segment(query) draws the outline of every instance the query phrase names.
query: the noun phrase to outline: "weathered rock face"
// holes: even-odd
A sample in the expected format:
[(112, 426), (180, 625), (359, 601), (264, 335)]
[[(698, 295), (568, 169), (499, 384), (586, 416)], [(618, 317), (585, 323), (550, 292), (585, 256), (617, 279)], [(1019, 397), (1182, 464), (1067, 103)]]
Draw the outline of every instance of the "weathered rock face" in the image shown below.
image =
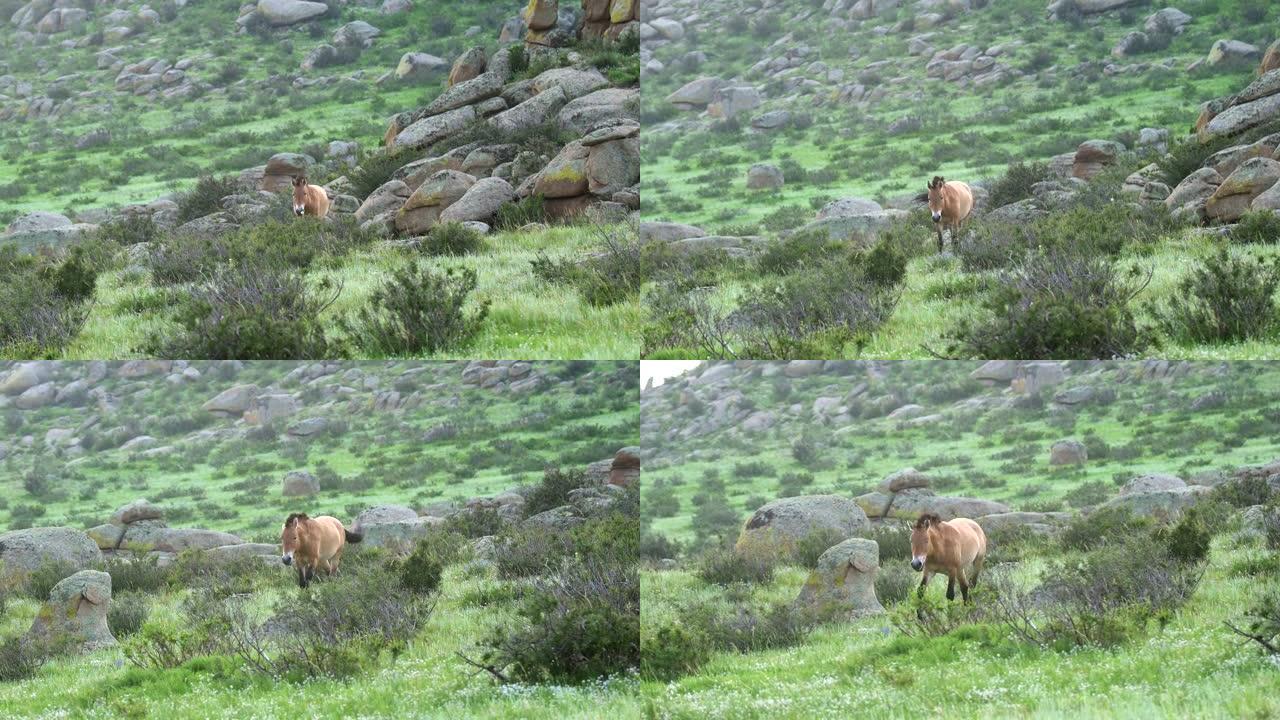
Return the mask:
[(52, 589), (48, 600), (38, 613), (29, 632), (29, 636), (58, 647), (65, 647), (88, 651), (114, 646), (116, 642), (107, 624), (107, 616), (112, 594), (112, 583), (110, 574), (93, 570), (82, 570), (58, 582)]
[(1081, 464), (1087, 460), (1087, 450), (1083, 443), (1075, 440), (1063, 440), (1054, 443), (1051, 447), (1050, 465)]
[(746, 183), (748, 189), (761, 189), (770, 190), (782, 188), (785, 182), (783, 172), (778, 166), (766, 163), (758, 163), (751, 166), (748, 170)]
[(487, 63), (487, 56), (483, 46), (477, 46), (469, 49), (457, 58), (452, 65), (447, 82), (450, 87), (475, 78), (485, 71)]
[(822, 231), (832, 240), (853, 240), (856, 244), (867, 246), (874, 242), (879, 233), (891, 225), (893, 221), (905, 215), (905, 211), (897, 210), (886, 210), (873, 200), (855, 197), (847, 197), (830, 202), (820, 210), (813, 221), (800, 228), (798, 232)]
[(616, 453), (612, 463), (608, 479), (608, 484), (621, 487), (629, 487), (639, 480), (641, 461), (639, 454), (639, 448), (628, 447), (620, 450)]
[(1254, 157), (1244, 162), (1228, 176), (1207, 200), (1205, 206), (1205, 213), (1209, 218), (1225, 222), (1233, 222), (1250, 210), (1254, 199), (1272, 187), (1280, 178), (1280, 162), (1264, 157)]
[(418, 539), (430, 532), (432, 528), (444, 523), (444, 519), (435, 517), (418, 517), (410, 519), (363, 524), (361, 528), (363, 535), (362, 544), (373, 547), (380, 547), (396, 552), (406, 552), (411, 550)]
[(1118, 142), (1101, 140), (1091, 140), (1083, 143), (1079, 146), (1076, 153), (1072, 171), (1074, 177), (1087, 180), (1091, 178), (1107, 166), (1114, 164), (1125, 150), (1124, 146)]
[(1204, 486), (1194, 485), (1178, 489), (1158, 490), (1121, 494), (1098, 507), (1103, 508), (1122, 507), (1140, 517), (1148, 517), (1165, 522), (1173, 522), (1180, 518), (1183, 512), (1208, 495), (1213, 489)]
[(788, 556), (795, 551), (797, 544), (811, 533), (832, 530), (846, 537), (851, 537), (869, 530), (868, 517), (859, 505), (851, 499), (834, 495), (811, 495), (779, 499), (765, 505), (756, 511), (743, 527), (734, 550), (744, 556), (771, 560)]
[(32, 387), (47, 382), (50, 377), (50, 365), (44, 362), (36, 361), (21, 364), (6, 375), (0, 382), (0, 394), (12, 396), (22, 394)]
[(284, 26), (319, 17), (328, 11), (328, 7), (323, 3), (304, 0), (259, 0), (257, 10), (259, 14), (274, 26)]
[(257, 385), (247, 384), (230, 387), (202, 405), (202, 409), (223, 417), (239, 417), (250, 408), (254, 400), (260, 393), (261, 389)]
[(925, 488), (930, 486), (929, 478), (923, 473), (913, 468), (906, 468), (889, 475), (883, 479), (877, 489), (881, 492), (888, 493), (894, 493), (911, 488)]
[(379, 505), (365, 510), (356, 517), (352, 524), (352, 530), (360, 532), (365, 525), (389, 522), (417, 521), (418, 513), (411, 508), (399, 505)]
[(319, 481), (308, 471), (296, 470), (285, 474), (282, 485), (282, 495), (286, 497), (311, 496), (320, 492)]
[(976, 519), (978, 523), (987, 534), (1000, 533), (1012, 531), (1022, 528), (1037, 534), (1051, 534), (1057, 532), (1069, 520), (1069, 513), (1008, 512), (982, 516)]
[(1161, 474), (1146, 474), (1130, 480), (1121, 488), (1120, 495), (1127, 495), (1161, 491), (1183, 490), (1188, 486), (1182, 479), (1176, 476)]
[(515, 191), (507, 181), (501, 178), (489, 177), (478, 180), (456, 201), (443, 210), (439, 217), (442, 222), (490, 221), (501, 207), (515, 199)]
[(879, 567), (877, 542), (867, 539), (853, 538), (844, 541), (826, 550), (819, 558), (816, 566), (794, 602), (796, 608), (818, 618), (854, 619), (885, 612), (875, 593), (875, 581)]
[(11, 531), (0, 535), (0, 587), (8, 587), (24, 582), (28, 574), (46, 564), (63, 563), (77, 570), (86, 569), (101, 561), (102, 555), (96, 543), (83, 531), (65, 527), (44, 527)]
[(442, 213), (449, 207), (464, 197), (477, 180), (473, 176), (454, 170), (443, 170), (429, 177), (410, 197), (396, 215), (395, 226), (399, 232), (414, 235), (423, 234), (440, 222)]
[(163, 510), (145, 499), (138, 499), (118, 509), (112, 516), (110, 522), (115, 525), (126, 525), (141, 520), (163, 520)]

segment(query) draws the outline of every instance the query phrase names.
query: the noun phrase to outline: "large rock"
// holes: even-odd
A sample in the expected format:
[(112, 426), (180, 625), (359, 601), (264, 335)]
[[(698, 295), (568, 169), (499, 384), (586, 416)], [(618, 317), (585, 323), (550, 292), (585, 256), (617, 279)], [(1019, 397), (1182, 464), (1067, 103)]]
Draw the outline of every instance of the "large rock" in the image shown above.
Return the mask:
[(1075, 440), (1061, 440), (1053, 444), (1051, 448), (1050, 465), (1083, 464), (1087, 459), (1087, 450), (1083, 443)]
[(1190, 15), (1175, 8), (1167, 7), (1159, 10), (1147, 17), (1144, 24), (1144, 30), (1149, 33), (1171, 35), (1180, 34), (1193, 19)]
[(847, 197), (830, 202), (820, 210), (814, 221), (802, 227), (798, 232), (823, 232), (832, 240), (850, 240), (859, 245), (866, 246), (874, 242), (881, 232), (906, 213), (900, 210), (886, 210), (873, 200), (856, 197)]
[(1125, 146), (1117, 142), (1104, 140), (1089, 140), (1078, 146), (1074, 160), (1072, 171), (1073, 177), (1089, 180), (1104, 168), (1114, 164), (1125, 150)]
[(1214, 42), (1206, 58), (1207, 65), (1233, 64), (1237, 65), (1250, 64), (1259, 60), (1262, 53), (1261, 49), (1251, 44), (1235, 40), (1221, 39)]
[(783, 171), (775, 165), (767, 163), (758, 163), (753, 165), (748, 169), (746, 185), (748, 189), (763, 189), (772, 190), (782, 188), (785, 182)]
[(103, 558), (96, 542), (83, 531), (65, 527), (42, 527), (11, 531), (0, 535), (0, 590), (24, 582), (28, 574), (46, 564), (58, 563), (67, 565), (74, 570), (82, 570), (96, 565)]
[(324, 15), (328, 10), (328, 6), (320, 2), (311, 2), (307, 0), (259, 0), (256, 11), (273, 26), (283, 26), (297, 23)]
[(250, 408), (254, 400), (260, 392), (259, 386), (252, 384), (235, 385), (220, 393), (203, 404), (202, 409), (220, 416), (229, 417), (239, 417)]
[(21, 364), (8, 373), (0, 383), (0, 394), (12, 396), (21, 394), (35, 386), (47, 382), (50, 378), (51, 365), (46, 362), (34, 361)]
[(167, 528), (162, 522), (154, 520), (141, 520), (128, 525), (118, 547), (122, 550), (180, 553), (186, 550), (207, 550), (221, 546), (241, 544), (243, 540), (235, 535), (219, 531), (196, 528)]
[(477, 118), (475, 108), (467, 106), (421, 119), (405, 128), (394, 137), (393, 145), (398, 148), (418, 149), (427, 147), (464, 129)]
[(56, 400), (57, 388), (53, 382), (45, 382), (30, 388), (21, 393), (13, 402), (15, 407), (25, 410), (38, 409), (51, 404)]
[(1122, 494), (1104, 503), (1098, 508), (1125, 508), (1136, 516), (1153, 518), (1161, 521), (1170, 522), (1176, 521), (1186, 509), (1194, 505), (1213, 491), (1210, 487), (1197, 485), (1176, 489)]
[(451, 68), (447, 82), (450, 87), (477, 77), (485, 71), (487, 63), (487, 55), (483, 46), (475, 46), (466, 51), (455, 60)]
[(1215, 115), (1199, 129), (1199, 137), (1205, 141), (1219, 137), (1231, 137), (1263, 124), (1270, 122), (1280, 116), (1280, 92), (1251, 101), (1234, 105)]
[(868, 539), (850, 538), (828, 549), (819, 557), (817, 564), (794, 602), (795, 607), (811, 617), (848, 620), (883, 613), (884, 609), (875, 594), (875, 581), (879, 567), (877, 542)]
[(514, 132), (535, 127), (554, 117), (567, 101), (567, 97), (563, 88), (556, 86), (548, 89), (508, 109), (498, 113), (488, 120), (491, 125), (507, 132)]
[(365, 525), (389, 522), (416, 521), (419, 516), (417, 512), (411, 508), (400, 505), (389, 504), (371, 507), (361, 512), (354, 520), (351, 527), (353, 531), (360, 532)]
[(1212, 168), (1204, 167), (1193, 172), (1181, 181), (1164, 201), (1171, 213), (1192, 219), (1199, 220), (1204, 211), (1209, 198), (1215, 193), (1222, 181), (1220, 174)]
[[(607, 199), (615, 193), (639, 184), (641, 173), (640, 141), (638, 135), (591, 145), (584, 168), (588, 182), (588, 192)], [(584, 138), (583, 143), (587, 144), (588, 140)]]
[(317, 494), (320, 489), (318, 480), (309, 471), (295, 470), (286, 474), (282, 482), (282, 495), (286, 497), (309, 496)]
[(515, 191), (505, 179), (493, 177), (479, 179), (455, 202), (447, 207), (440, 215), (441, 222), (488, 221), (495, 216), (499, 208), (515, 199)]
[(1253, 200), (1274, 185), (1280, 178), (1280, 162), (1264, 157), (1254, 157), (1245, 161), (1229, 175), (1208, 199), (1205, 206), (1205, 212), (1208, 217), (1223, 222), (1233, 222), (1250, 210)]
[[(639, 232), (640, 241), (646, 243), (653, 242), (668, 243), (690, 238), (705, 237), (708, 233), (700, 228), (685, 224), (670, 222), (651, 221), (640, 223)], [(722, 367), (732, 368), (728, 364)]]
[(535, 77), (532, 86), (535, 93), (542, 93), (555, 87), (561, 88), (567, 101), (578, 98), (600, 89), (609, 87), (611, 82), (595, 68), (582, 69), (567, 67), (547, 70)]
[(911, 488), (927, 488), (930, 484), (929, 478), (923, 473), (913, 468), (906, 468), (888, 475), (882, 480), (877, 489), (881, 492), (888, 493), (894, 493)]
[(81, 651), (91, 651), (113, 646), (117, 643), (108, 626), (107, 619), (112, 593), (112, 578), (108, 573), (94, 570), (83, 570), (59, 581), (52, 589), (48, 599), (35, 618), (28, 635), (40, 643), (47, 643), (59, 648), (76, 648)]
[(109, 522), (115, 525), (125, 525), (142, 520), (161, 520), (164, 516), (163, 510), (145, 499), (138, 499), (123, 506), (114, 512)]
[(605, 88), (570, 101), (557, 114), (557, 124), (561, 129), (583, 135), (602, 125), (626, 119), (638, 121), (639, 91), (635, 89)]
[(449, 67), (448, 62), (442, 58), (427, 53), (415, 52), (406, 52), (400, 59), (394, 72), (396, 78), (400, 80), (410, 82), (435, 79)]
[(396, 216), (395, 226), (398, 231), (411, 235), (422, 235), (439, 223), (444, 210), (462, 198), (476, 182), (474, 177), (455, 170), (442, 170), (429, 177), (409, 198)]
[(867, 515), (853, 499), (835, 495), (811, 495), (778, 499), (758, 509), (745, 524), (735, 546), (735, 551), (742, 556), (771, 560), (786, 557), (794, 553), (799, 542), (814, 532), (833, 531), (846, 539), (864, 532), (870, 527)]
[(334, 32), (332, 38), (334, 46), (343, 47), (367, 48), (371, 46), (373, 40), (381, 34), (380, 29), (364, 21), (357, 20), (347, 23)]
[(1013, 512), (988, 514), (975, 519), (987, 534), (1000, 533), (1024, 528), (1028, 531), (1038, 534), (1049, 534), (1055, 532), (1063, 526), (1069, 517), (1067, 513)]
[(1189, 486), (1179, 477), (1165, 474), (1147, 474), (1129, 480), (1120, 490), (1120, 495), (1127, 495), (1160, 491), (1182, 490)]
[(666, 100), (674, 105), (690, 108), (704, 108), (711, 103), (716, 91), (724, 85), (724, 81), (716, 77), (702, 77), (689, 82), (667, 96)]
[(1004, 504), (984, 499), (956, 496), (940, 496), (927, 489), (921, 488), (909, 488), (892, 495), (892, 500), (882, 514), (883, 517), (914, 520), (924, 513), (935, 513), (945, 520), (959, 517), (976, 518), (991, 514), (1010, 512), (1010, 508)]
[(564, 147), (557, 156), (550, 161), (537, 176), (533, 184), (533, 192), (549, 199), (575, 197), (588, 193), (589, 183), (586, 171), (586, 165), (590, 150), (579, 141), (573, 141)]
[(13, 242), (22, 247), (33, 247), (39, 245), (56, 245), (78, 237), (97, 227), (93, 225), (74, 223), (64, 215), (51, 212), (37, 211), (22, 215), (8, 225), (4, 233), (0, 233), (0, 240)]
[(445, 523), (444, 519), (436, 517), (417, 517), (412, 519), (364, 524), (359, 530), (363, 533), (362, 544), (372, 547), (379, 547), (398, 552), (406, 552), (411, 550), (419, 538), (423, 537), (429, 533), (431, 529)]

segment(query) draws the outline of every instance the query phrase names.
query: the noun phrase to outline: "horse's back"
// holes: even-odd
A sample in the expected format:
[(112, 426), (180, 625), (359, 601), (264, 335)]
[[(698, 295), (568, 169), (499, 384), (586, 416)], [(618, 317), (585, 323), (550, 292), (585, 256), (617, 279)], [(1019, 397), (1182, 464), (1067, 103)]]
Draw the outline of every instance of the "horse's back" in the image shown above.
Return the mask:
[(974, 520), (967, 518), (955, 518), (948, 523), (959, 532), (966, 542), (973, 544), (974, 557), (980, 557), (985, 555), (987, 544), (985, 534), (980, 525)]

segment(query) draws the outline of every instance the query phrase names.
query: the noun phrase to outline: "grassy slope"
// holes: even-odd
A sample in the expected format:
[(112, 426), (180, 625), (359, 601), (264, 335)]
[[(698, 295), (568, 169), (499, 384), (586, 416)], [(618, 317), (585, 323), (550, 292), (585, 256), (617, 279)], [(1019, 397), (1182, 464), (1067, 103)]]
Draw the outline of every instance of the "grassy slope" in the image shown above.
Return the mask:
[[(274, 152), (295, 151), (334, 140), (355, 140), (367, 149), (379, 146), (387, 115), (426, 103), (443, 89), (441, 84), (379, 88), (372, 81), (394, 66), (404, 51), (428, 52), (449, 59), (474, 43), (495, 47), (500, 21), (516, 12), (516, 6), (500, 1), (461, 4), (426, 0), (402, 16), (382, 16), (375, 7), (347, 6), (338, 16), (315, 22), (323, 32), (312, 38), (307, 25), (277, 31), (270, 36), (231, 35), (239, 6), (233, 3), (194, 3), (180, 11), (175, 21), (160, 24), (122, 44), (130, 49), (117, 55), (128, 64), (153, 56), (173, 62), (184, 57), (201, 58), (189, 75), (212, 83), (227, 65), (238, 67), (249, 82), (258, 83), (283, 74), (343, 78), (363, 70), (363, 79), (348, 87), (294, 89), (284, 80), (267, 89), (215, 90), (195, 100), (154, 102), (112, 90), (115, 72), (96, 70), (95, 55), (102, 47), (68, 50), (55, 46), (14, 52), (10, 70), (19, 80), (31, 80), (38, 94), (56, 77), (77, 72), (86, 73), (82, 80), (69, 86), (74, 91), (101, 89), (112, 109), (107, 117), (83, 109), (57, 121), (56, 127), (71, 139), (101, 126), (113, 129), (113, 143), (81, 152), (48, 140), (49, 129), (44, 122), (6, 122), (0, 138), (7, 162), (0, 165), (0, 185), (20, 180), (31, 187), (25, 195), (0, 203), (0, 209), (11, 211), (45, 210), (148, 201), (172, 189), (190, 186), (200, 171), (228, 172), (263, 163)], [(312, 47), (330, 41), (334, 30), (353, 19), (367, 21), (384, 32), (354, 63), (303, 72), (298, 67)], [(128, 157), (166, 158), (120, 181), (118, 175)], [(462, 35), (473, 24), (484, 30), (470, 39)], [(102, 20), (92, 19), (84, 34), (97, 30)], [(37, 60), (49, 65), (45, 72), (36, 71)], [(132, 2), (125, 9), (136, 9), (142, 2)]]
[[(30, 681), (0, 684), (0, 716), (18, 718), (81, 717), (85, 718), (156, 717), (185, 720), (300, 717), (425, 718), (595, 718), (603, 714), (617, 718), (643, 718), (633, 680), (622, 678), (585, 686), (517, 685), (500, 687), (461, 662), (454, 653), (475, 643), (492, 628), (512, 618), (507, 607), (477, 600), (499, 586), (491, 571), (467, 573), (463, 566), (452, 566), (445, 574), (435, 611), (428, 625), (400, 659), (372, 674), (347, 682), (324, 680), (300, 684), (255, 681), (241, 687), (186, 668), (164, 671), (138, 670), (127, 663), (119, 650), (102, 651), (87, 656), (53, 660)], [(14, 601), (0, 626), (0, 633), (8, 636), (26, 630), (39, 607), (32, 600)], [(293, 592), (286, 569), (281, 568), (278, 585), (258, 590), (253, 601), (265, 604), (283, 592)], [(182, 596), (171, 592), (153, 603), (152, 617), (175, 612)]]
[[(1268, 717), (1280, 712), (1280, 699), (1273, 693), (1276, 667), (1221, 626), (1267, 586), (1277, 587), (1277, 580), (1230, 576), (1227, 567), (1257, 550), (1231, 549), (1221, 537), (1213, 546), (1207, 571), (1197, 592), (1162, 631), (1112, 650), (1091, 649), (1062, 653), (1029, 649), (991, 653), (971, 641), (950, 637), (918, 643), (901, 639), (883, 617), (821, 627), (800, 647), (740, 655), (721, 652), (697, 674), (668, 683), (645, 682), (640, 690), (665, 718), (852, 717), (900, 718), (962, 714), (984, 717), (1091, 718), (1217, 718)], [(643, 572), (644, 618), (668, 616), (678, 604), (711, 592), (689, 572)], [(796, 567), (782, 571), (772, 585), (754, 590), (756, 598), (776, 602), (791, 601), (799, 591), (807, 574)], [(942, 595), (941, 583), (932, 592)]]
[[(441, 353), (434, 357), (543, 358), (617, 358), (638, 357), (639, 339), (624, 329), (639, 326), (640, 304), (636, 297), (609, 307), (591, 307), (574, 288), (546, 284), (533, 277), (529, 263), (541, 252), (552, 258), (576, 258), (598, 246), (600, 233), (591, 226), (567, 226), (544, 231), (499, 233), (487, 238), (482, 253), (457, 259), (430, 259), (433, 268), (471, 267), (479, 276), (477, 295), (492, 300), (491, 312), (475, 342), (451, 353)], [(165, 308), (144, 302), (157, 292), (128, 273), (116, 271), (99, 278), (96, 301), (81, 334), (65, 351), (63, 359), (118, 358), (139, 357), (148, 334), (165, 331), (170, 325)], [(351, 255), (338, 268), (310, 274), (315, 284), (326, 278), (342, 283), (342, 296), (326, 312), (335, 322), (365, 304), (371, 292), (394, 271), (414, 260), (418, 255), (387, 248), (376, 248)], [(140, 313), (134, 312), (140, 301), (152, 310)]]
[[(385, 503), (417, 505), (440, 500), (464, 500), (470, 496), (496, 494), (517, 485), (537, 482), (545, 464), (578, 466), (609, 455), (619, 447), (636, 444), (637, 407), (611, 409), (601, 397), (592, 407), (575, 404), (578, 394), (560, 387), (523, 399), (457, 384), (462, 364), (439, 364), (417, 381), (420, 387), (443, 381), (462, 400), (456, 410), (431, 403), (444, 393), (434, 393), (421, 408), (401, 413), (326, 411), (324, 417), (348, 420), (350, 430), (342, 436), (317, 438), (303, 444), (274, 441), (218, 441), (206, 452), (185, 451), (169, 458), (143, 458), (118, 449), (99, 451), (69, 465), (51, 453), (11, 457), (0, 463), (1, 528), (10, 526), (14, 506), (36, 502), (46, 510), (36, 524), (88, 526), (104, 522), (114, 509), (138, 497), (147, 497), (170, 510), (170, 525), (205, 527), (236, 533), (255, 541), (276, 542), (280, 517), (299, 508), (299, 500), (279, 496), (279, 481), (289, 470), (328, 467), (344, 479), (368, 473), (377, 479), (371, 490), (327, 490), (306, 505), (347, 518), (370, 506)], [(164, 436), (161, 423), (165, 417), (202, 414), (199, 405), (233, 384), (276, 382), (296, 364), (253, 363), (233, 379), (157, 392), (103, 420), (106, 428), (132, 419), (166, 446), (179, 438)], [(39, 443), (50, 427), (75, 427), (83, 418), (85, 409), (53, 408), (31, 413), (17, 435), (33, 434)], [(499, 438), (531, 453), (510, 465), (503, 458), (517, 458), (508, 450), (493, 464), (480, 464), (468, 477), (471, 453), (489, 449), (489, 441)], [(34, 463), (61, 495), (35, 499), (24, 490), (23, 479)], [(478, 435), (464, 433), (451, 440), (422, 443), (421, 432), (444, 423), (482, 428)], [(548, 413), (552, 424), (546, 428), (520, 428), (519, 423), (533, 411)], [(627, 371), (627, 364), (604, 363), (600, 372)], [(213, 429), (230, 427), (231, 422), (217, 419), (206, 427)], [(540, 370), (557, 373), (555, 365)]]
[[(1201, 375), (1180, 379), (1166, 391), (1157, 383), (1115, 388), (1121, 397), (1113, 406), (1077, 409), (1074, 430), (1056, 428), (1047, 410), (1014, 412), (995, 416), (994, 429), (968, 412), (954, 414), (932, 427), (902, 427), (889, 419), (857, 420), (845, 429), (815, 424), (807, 428), (833, 466), (808, 471), (791, 456), (791, 443), (806, 427), (795, 422), (740, 441), (727, 433), (666, 443), (666, 452), (676, 455), (698, 449), (709, 457), (689, 458), (648, 472), (649, 483), (661, 479), (673, 485), (681, 508), (673, 517), (645, 518), (653, 531), (681, 541), (692, 539), (693, 500), (704, 472), (715, 469), (725, 481), (728, 501), (745, 518), (766, 500), (778, 497), (780, 475), (809, 471), (815, 480), (805, 493), (830, 492), (850, 496), (870, 491), (886, 475), (912, 465), (948, 480), (940, 494), (973, 496), (1003, 502), (1016, 509), (1062, 497), (1065, 493), (1091, 480), (1111, 484), (1115, 477), (1154, 472), (1177, 474), (1266, 462), (1280, 456), (1280, 440), (1256, 430), (1238, 432), (1234, 425), (1246, 412), (1231, 406), (1190, 416), (1176, 409), (1219, 384)], [(1147, 453), (1134, 459), (1094, 458), (1078, 469), (1052, 468), (1048, 462), (1050, 444), (1062, 438), (1082, 438), (1090, 429), (1114, 448), (1136, 441)], [(818, 376), (792, 381), (794, 390), (785, 402), (809, 407), (819, 395), (843, 395), (855, 382)], [(1280, 371), (1265, 365), (1250, 379), (1261, 403), (1280, 394)], [(767, 380), (736, 386), (762, 410), (776, 406)], [(734, 474), (734, 465), (751, 461), (766, 463), (776, 471), (770, 477), (741, 477)], [(997, 457), (1014, 446), (1034, 448), (1029, 461)], [(939, 376), (962, 379), (976, 364), (958, 362)], [(931, 414), (948, 408), (951, 403), (933, 404), (908, 394)], [(976, 483), (985, 475), (1004, 481), (1000, 487), (984, 487)], [(1065, 386), (1098, 384), (1097, 379), (1075, 378)], [(1160, 403), (1155, 413), (1139, 412), (1139, 406), (1148, 402)], [(1231, 448), (1221, 440), (1237, 436), (1244, 442)], [(1191, 439), (1179, 444), (1158, 433)], [(889, 391), (883, 386), (870, 390), (871, 396)], [(643, 412), (671, 412), (646, 406)]]

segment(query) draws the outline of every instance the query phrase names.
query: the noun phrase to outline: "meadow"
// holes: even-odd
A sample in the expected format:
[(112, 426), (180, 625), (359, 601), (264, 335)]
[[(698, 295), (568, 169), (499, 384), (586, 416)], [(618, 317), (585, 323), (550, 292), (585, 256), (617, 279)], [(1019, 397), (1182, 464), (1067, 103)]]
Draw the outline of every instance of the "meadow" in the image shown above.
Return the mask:
[[(643, 491), (642, 694), (660, 717), (911, 717), (967, 712), (988, 717), (1109, 718), (1269, 716), (1279, 709), (1273, 692), (1277, 658), (1229, 630), (1280, 592), (1275, 571), (1280, 533), (1273, 488), (1226, 476), (1204, 501), (1169, 523), (1096, 507), (1134, 477), (1151, 472), (1206, 479), (1280, 457), (1270, 405), (1280, 379), (1268, 363), (1170, 363), (1171, 375), (1156, 379), (1131, 372), (1151, 363), (1067, 363), (1068, 379), (1037, 402), (969, 379), (976, 363), (859, 363), (802, 377), (759, 372), (766, 363), (740, 364), (711, 383), (689, 383), (713, 363), (643, 395), (646, 444), (659, 449)], [(971, 605), (945, 602), (940, 579), (918, 600), (907, 532), (892, 520), (862, 534), (880, 543), (874, 590), (886, 612), (858, 618), (812, 615), (797, 599), (822, 548), (805, 546), (770, 563), (730, 549), (754, 508), (776, 498), (827, 493), (848, 497), (870, 490), (882, 478), (907, 466), (923, 470), (936, 493), (1000, 500), (1016, 511), (1071, 513), (1066, 525), (1042, 535), (1015, 528), (988, 533), (988, 563)], [(1048, 445), (1064, 436), (1083, 439), (1090, 457), (1080, 466), (1050, 467)], [(906, 401), (944, 417), (923, 427), (883, 418), (883, 409)], [(863, 383), (870, 387), (841, 401), (844, 426), (810, 409), (817, 397), (839, 397)], [(1267, 535), (1245, 520), (1240, 508), (1269, 496)], [(778, 418), (769, 431), (746, 433), (737, 426), (754, 412), (773, 412)], [(1090, 387), (1094, 398), (1073, 406), (1048, 400)], [(1219, 392), (1225, 404), (1192, 412), (1191, 402)]]

